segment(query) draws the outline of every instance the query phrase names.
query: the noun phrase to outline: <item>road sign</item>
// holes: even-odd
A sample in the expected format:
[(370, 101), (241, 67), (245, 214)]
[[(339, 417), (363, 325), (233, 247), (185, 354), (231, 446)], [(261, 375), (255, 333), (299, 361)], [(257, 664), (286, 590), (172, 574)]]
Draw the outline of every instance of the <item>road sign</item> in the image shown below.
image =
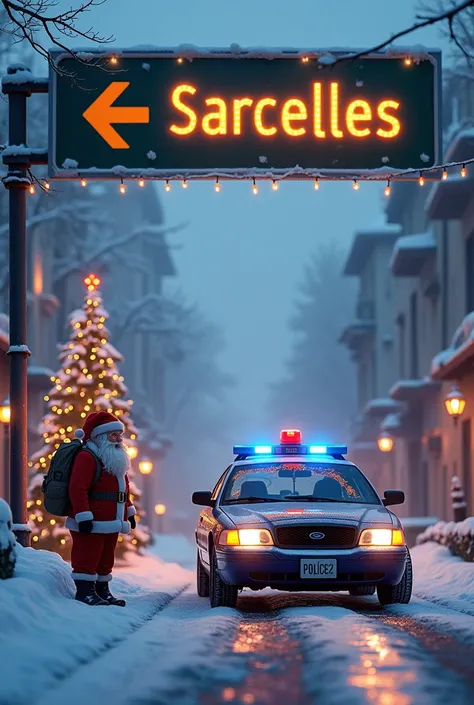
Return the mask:
[(84, 64), (66, 55), (52, 55), (63, 73), (51, 72), (50, 176), (68, 178), (80, 176), (112, 177), (144, 176), (163, 178), (177, 176), (267, 176), (308, 177), (317, 174), (367, 174), (371, 170), (426, 168), (437, 164), (438, 152), (440, 54), (433, 51), (415, 59), (400, 51), (397, 55), (375, 55), (337, 63), (338, 56), (322, 52), (263, 51), (175, 50), (147, 52), (120, 51), (113, 55), (83, 54)]

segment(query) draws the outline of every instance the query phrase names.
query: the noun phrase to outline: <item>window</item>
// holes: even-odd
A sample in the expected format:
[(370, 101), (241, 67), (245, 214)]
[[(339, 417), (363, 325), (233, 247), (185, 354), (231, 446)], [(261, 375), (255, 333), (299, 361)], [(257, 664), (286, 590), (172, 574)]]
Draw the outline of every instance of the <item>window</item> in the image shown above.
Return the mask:
[(221, 489), (225, 478), (231, 466), (229, 465), (219, 479), (212, 493), (211, 498), (211, 499), (215, 500), (219, 494), (219, 493)]
[(405, 317), (402, 313), (397, 319), (398, 327), (398, 333), (399, 349), (398, 353), (399, 361), (399, 375), (400, 379), (404, 379), (405, 375), (405, 350), (406, 338), (405, 321)]
[(441, 332), (442, 338), (441, 343), (442, 349), (446, 349), (449, 343), (448, 338), (448, 322), (449, 288), (448, 283), (449, 261), (448, 236), (448, 221), (442, 221), (442, 232), (441, 277), (442, 281), (441, 288), (442, 301), (441, 324)]
[(474, 233), (471, 233), (465, 243), (465, 281), (466, 303), (466, 314), (474, 310)]
[(351, 463), (333, 463), (326, 461), (311, 461), (297, 462), (272, 460), (267, 462), (239, 465), (235, 466), (226, 484), (222, 500), (222, 504), (258, 502), (294, 502), (298, 501), (360, 503), (380, 504), (380, 501), (372, 487), (359, 469)]
[(417, 293), (413, 292), (410, 297), (410, 376), (413, 380), (418, 378), (418, 321), (417, 298)]

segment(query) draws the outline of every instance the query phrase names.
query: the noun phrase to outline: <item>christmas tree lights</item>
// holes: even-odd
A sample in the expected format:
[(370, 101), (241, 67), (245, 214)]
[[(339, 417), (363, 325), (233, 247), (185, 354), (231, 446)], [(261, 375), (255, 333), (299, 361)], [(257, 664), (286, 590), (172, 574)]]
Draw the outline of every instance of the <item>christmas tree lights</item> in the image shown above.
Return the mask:
[[(71, 313), (69, 322), (72, 332), (69, 341), (59, 347), (59, 360), (62, 368), (51, 378), (52, 388), (44, 398), (48, 410), (39, 429), (45, 445), (32, 456), (29, 463), (30, 477), (27, 508), (33, 547), (55, 551), (68, 558), (70, 550), (70, 536), (63, 519), (49, 515), (43, 507), (41, 485), (55, 451), (62, 442), (70, 442), (76, 429), (81, 428), (87, 415), (91, 412), (105, 410), (115, 415), (125, 426), (124, 438), (127, 446), (135, 447), (138, 433), (130, 417), (132, 400), (127, 399), (127, 389), (116, 365), (123, 360), (121, 355), (109, 342), (109, 332), (106, 327), (108, 315), (102, 304), (102, 299), (98, 290), (100, 279), (94, 273), (83, 279), (87, 291), (82, 308)], [(134, 532), (120, 538), (117, 551), (119, 557), (129, 550), (138, 550), (150, 542), (149, 532), (139, 525)], [(139, 492), (133, 483), (133, 471), (129, 474), (132, 499), (140, 520)]]

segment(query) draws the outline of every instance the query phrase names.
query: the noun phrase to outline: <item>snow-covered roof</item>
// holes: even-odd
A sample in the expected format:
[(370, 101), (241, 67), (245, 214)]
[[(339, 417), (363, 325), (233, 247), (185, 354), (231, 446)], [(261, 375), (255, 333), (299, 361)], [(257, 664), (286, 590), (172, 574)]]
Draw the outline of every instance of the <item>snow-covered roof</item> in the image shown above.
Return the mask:
[(426, 375), (425, 377), (417, 379), (407, 379), (397, 381), (392, 387), (389, 392), (391, 398), (398, 402), (415, 402), (421, 400), (427, 393), (438, 390), (439, 384)]
[(470, 124), (466, 125), (460, 124), (458, 131), (453, 131), (454, 133), (450, 142), (447, 147), (443, 160), (445, 162), (466, 160), (474, 157), (474, 127)]
[(473, 190), (473, 182), (472, 178), (474, 169), (470, 168), (467, 177), (461, 177), (460, 173), (454, 174), (450, 174), (446, 180), (442, 179), (434, 185), (426, 201), (425, 210), (430, 220), (440, 220), (461, 219), (471, 199)]
[(373, 321), (367, 320), (359, 320), (346, 326), (341, 333), (338, 342), (346, 345), (351, 350), (357, 349), (360, 342), (369, 334), (374, 330), (375, 324)]
[(400, 226), (388, 223), (374, 228), (361, 230), (356, 232), (353, 238), (351, 247), (342, 273), (347, 276), (358, 276), (361, 272), (372, 252), (375, 246), (379, 243), (393, 243), (400, 236), (401, 230)]
[(431, 375), (434, 380), (450, 379), (456, 379), (459, 374), (460, 369), (465, 363), (469, 364), (474, 356), (474, 310), (465, 316), (465, 317), (460, 325), (457, 329), (448, 348), (437, 353), (432, 360), (431, 367)]
[(385, 431), (395, 430), (400, 428), (402, 421), (400, 413), (393, 413), (387, 415), (384, 419), (381, 424), (381, 429)]
[(424, 233), (402, 236), (397, 239), (394, 246), (392, 257), (390, 263), (390, 267), (394, 276), (415, 276), (419, 275), (422, 268), (430, 255), (435, 254), (436, 250), (436, 241), (433, 233), (431, 230)]
[(375, 398), (369, 401), (366, 405), (364, 409), (364, 413), (366, 416), (371, 415), (386, 415), (392, 412), (397, 412), (400, 408), (400, 404), (391, 398), (387, 397), (388, 398)]

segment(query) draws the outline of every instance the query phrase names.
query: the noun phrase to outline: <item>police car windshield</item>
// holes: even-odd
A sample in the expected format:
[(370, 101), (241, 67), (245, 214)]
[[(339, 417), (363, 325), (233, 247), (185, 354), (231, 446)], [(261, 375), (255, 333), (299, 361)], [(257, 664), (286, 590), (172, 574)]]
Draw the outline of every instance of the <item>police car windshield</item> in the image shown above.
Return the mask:
[(255, 464), (243, 464), (235, 467), (227, 480), (222, 498), (222, 504), (263, 502), (294, 502), (298, 501), (359, 503), (380, 504), (380, 500), (360, 470), (351, 463), (337, 463), (312, 461), (296, 462), (285, 462), (277, 460)]

